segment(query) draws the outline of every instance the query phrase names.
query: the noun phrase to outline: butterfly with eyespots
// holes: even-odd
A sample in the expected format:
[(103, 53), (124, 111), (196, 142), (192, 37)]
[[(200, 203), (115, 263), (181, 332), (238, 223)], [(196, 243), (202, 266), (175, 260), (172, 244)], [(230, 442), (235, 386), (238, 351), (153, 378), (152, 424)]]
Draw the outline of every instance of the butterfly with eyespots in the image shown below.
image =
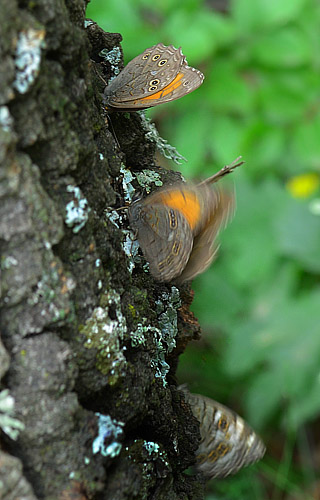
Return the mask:
[(201, 439), (199, 447), (196, 453), (196, 466), (197, 471), (202, 472), (207, 478), (222, 478), (237, 473), (240, 469), (256, 462), (263, 457), (266, 449), (262, 440), (244, 420), (232, 410), (210, 398), (200, 395), (190, 393), (185, 386), (178, 387), (183, 391), (185, 400), (190, 406), (193, 413), (200, 423), (200, 431)]
[(176, 49), (173, 45), (166, 46), (161, 43), (159, 43), (147, 49), (128, 63), (118, 76), (113, 79), (107, 86), (104, 91), (104, 103), (108, 111), (135, 111), (145, 109), (151, 107), (177, 99), (191, 92), (200, 86), (204, 79), (204, 75), (198, 70), (188, 65), (185, 57), (182, 52), (181, 48)]

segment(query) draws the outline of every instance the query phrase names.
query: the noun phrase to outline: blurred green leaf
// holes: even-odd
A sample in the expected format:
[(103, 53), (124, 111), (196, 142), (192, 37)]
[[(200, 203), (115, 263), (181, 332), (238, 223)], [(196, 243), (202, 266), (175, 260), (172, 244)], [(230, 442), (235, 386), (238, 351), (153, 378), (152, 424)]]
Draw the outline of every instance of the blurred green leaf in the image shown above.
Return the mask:
[[(312, 107), (311, 81), (310, 83), (309, 73), (302, 75), (300, 71), (299, 79), (297, 79), (295, 74), (285, 80), (278, 72), (269, 74), (265, 72), (263, 76), (260, 74), (258, 97), (264, 117), (273, 124), (289, 124), (295, 121), (301, 120), (307, 112), (309, 106)], [(309, 79), (304, 86), (303, 81), (304, 75)]]
[(263, 372), (258, 376), (252, 378), (246, 396), (246, 413), (251, 425), (257, 430), (263, 427), (281, 404), (282, 396), (282, 387), (278, 379), (278, 374), (271, 371)]
[(288, 27), (288, 28), (263, 35), (256, 39), (252, 40), (251, 46), (247, 47), (255, 61), (260, 64), (271, 67), (282, 67), (290, 68), (307, 64), (312, 60), (313, 48), (302, 32), (298, 29), (294, 27)]
[(294, 155), (303, 162), (306, 167), (320, 169), (320, 143), (319, 139), (320, 135), (320, 118), (318, 114), (317, 115), (296, 124), (295, 129), (292, 134), (292, 140), (291, 147), (293, 155)]
[(269, 329), (273, 320), (274, 311), (280, 308), (289, 302), (292, 307), (291, 297), (297, 282), (297, 268), (289, 263), (286, 267), (278, 269), (276, 273), (269, 276), (268, 280), (262, 282), (260, 288), (255, 288), (251, 297), (251, 315), (235, 318), (232, 330), (229, 331), (229, 340), (225, 354), (226, 372), (234, 376), (241, 376), (260, 365), (266, 358), (267, 360), (271, 345)]
[(282, 208), (274, 222), (275, 234), (280, 251), (289, 256), (297, 260), (306, 270), (316, 273), (320, 273), (320, 216), (311, 213), (309, 207), (308, 202), (292, 199), (288, 199), (286, 204)]
[(319, 322), (319, 310), (320, 290), (304, 295), (298, 299), (289, 298), (274, 305), (263, 318), (251, 320), (234, 329), (230, 337), (230, 341), (226, 354), (226, 364), (229, 372), (236, 373), (243, 373), (256, 367), (260, 366), (260, 372), (256, 373), (246, 396), (246, 404), (249, 411), (250, 419), (257, 425), (263, 425), (283, 398), (290, 415), (292, 404), (295, 409), (294, 415), (297, 420), (297, 406), (305, 400), (310, 410), (310, 402), (312, 402), (311, 408), (318, 410), (319, 406), (315, 405), (313, 392), (306, 398), (309, 388), (309, 381), (319, 377), (320, 349)]
[(288, 23), (288, 22), (297, 18), (304, 7), (308, 2), (308, 0), (267, 0), (232, 0), (231, 5), (232, 13), (238, 24), (240, 31), (256, 31), (262, 28), (272, 27), (276, 25)]
[[(204, 153), (207, 149), (208, 138), (207, 140), (208, 129), (210, 130), (212, 117), (208, 114), (204, 114), (202, 109), (192, 111), (179, 116), (172, 124), (171, 137), (173, 136), (172, 143), (184, 157), (186, 157), (188, 161), (187, 165), (184, 165), (184, 172), (187, 177), (199, 176), (200, 174), (203, 178), (203, 157)], [(186, 137), (188, 137), (189, 141), (186, 141)]]
[(208, 135), (211, 139), (210, 146), (213, 158), (221, 165), (230, 163), (230, 158), (235, 158), (242, 154), (241, 144), (244, 132), (243, 122), (241, 119), (223, 114), (213, 114), (211, 129), (206, 130)]
[(286, 146), (286, 133), (285, 129), (273, 126), (262, 119), (258, 121), (252, 121), (244, 128), (241, 146), (241, 151), (249, 166), (252, 166), (252, 177), (256, 177), (258, 174), (264, 176), (271, 171), (279, 174), (281, 168), (280, 165), (282, 156)]
[(278, 183), (270, 180), (260, 184), (259, 188), (250, 184), (244, 177), (245, 168), (250, 168), (249, 164), (244, 166), (238, 176), (237, 189), (237, 209), (233, 224), (229, 227), (227, 244), (231, 251), (233, 257), (229, 264), (236, 286), (256, 286), (261, 282), (266, 281), (275, 271), (278, 258), (278, 254), (274, 235), (273, 220), (278, 214), (286, 194)]
[[(232, 273), (227, 268), (227, 263), (232, 256), (232, 253), (226, 254), (222, 247), (217, 258), (217, 262), (214, 262), (207, 272), (199, 276), (193, 283), (193, 287), (195, 291), (194, 301), (192, 307), (196, 314), (201, 316), (201, 324), (204, 330), (209, 327), (212, 331), (213, 326), (223, 325), (227, 329), (233, 325), (234, 319), (242, 311), (246, 310), (250, 303), (245, 294), (241, 293), (240, 289), (234, 287)], [(201, 292), (206, 289), (206, 294)]]
[(233, 61), (221, 60), (221, 59), (214, 63), (212, 71), (208, 76), (208, 80), (206, 82), (209, 101), (212, 105), (215, 111), (228, 113), (229, 112), (244, 114), (248, 114), (252, 110), (254, 102), (254, 94), (241, 74), (235, 67)]
[[(292, 428), (296, 429), (305, 424), (308, 420), (314, 419), (320, 412), (320, 400), (319, 396), (320, 390), (320, 380), (319, 373), (314, 373), (308, 384), (305, 385), (298, 398), (292, 402), (289, 409), (288, 414), (289, 423)], [(318, 361), (320, 364), (320, 359)]]
[(198, 59), (202, 60), (212, 56), (219, 45), (223, 45), (230, 42), (234, 37), (234, 30), (230, 21), (209, 10), (204, 8), (195, 10), (189, 12), (183, 8), (179, 9), (175, 9), (165, 22), (165, 33), (175, 46), (182, 46), (184, 53), (188, 55), (188, 60), (192, 62)]

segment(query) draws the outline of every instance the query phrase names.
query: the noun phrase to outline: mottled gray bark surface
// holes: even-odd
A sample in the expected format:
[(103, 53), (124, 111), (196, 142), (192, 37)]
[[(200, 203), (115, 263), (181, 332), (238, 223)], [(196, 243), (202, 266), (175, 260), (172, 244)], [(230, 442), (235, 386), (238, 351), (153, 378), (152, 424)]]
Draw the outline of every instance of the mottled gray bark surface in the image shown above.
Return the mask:
[[(108, 80), (112, 70), (110, 62), (98, 53), (113, 50), (119, 54), (121, 35), (104, 33), (95, 23), (84, 24), (85, 2), (78, 0), (35, 0), (31, 2), (0, 0), (0, 202), (1, 300), (0, 389), (8, 389), (15, 400), (15, 417), (25, 425), (16, 441), (1, 429), (0, 472), (0, 497), (6, 499), (145, 499), (182, 500), (203, 498), (203, 485), (199, 477), (183, 474), (192, 461), (199, 439), (198, 424), (175, 385), (174, 374), (179, 355), (190, 340), (198, 336), (198, 324), (188, 310), (192, 297), (188, 286), (179, 290), (171, 285), (157, 284), (144, 269), (144, 261), (133, 263), (122, 247), (129, 230), (125, 211), (111, 212), (114, 208), (123, 206), (130, 187), (140, 188), (135, 173), (140, 172), (140, 185), (157, 183), (175, 174), (162, 172), (154, 163), (155, 143), (147, 139), (145, 126), (139, 114), (114, 114), (111, 120), (121, 148), (114, 139), (101, 99), (104, 85), (98, 73)], [(128, 182), (128, 168), (134, 178)]]

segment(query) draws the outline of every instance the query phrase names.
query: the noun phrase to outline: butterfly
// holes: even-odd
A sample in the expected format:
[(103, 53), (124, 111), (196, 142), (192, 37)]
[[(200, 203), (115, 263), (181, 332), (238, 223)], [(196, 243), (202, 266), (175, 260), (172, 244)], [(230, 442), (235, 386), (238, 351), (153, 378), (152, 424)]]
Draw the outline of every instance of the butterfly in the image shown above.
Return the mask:
[(199, 447), (196, 453), (196, 470), (211, 478), (222, 478), (237, 472), (243, 467), (247, 466), (256, 462), (263, 457), (266, 449), (262, 440), (244, 420), (232, 410), (210, 398), (200, 395), (191, 393), (183, 386), (179, 386), (183, 391), (186, 402), (190, 405), (193, 414), (200, 421), (200, 429), (201, 439)]
[(104, 91), (104, 103), (108, 111), (135, 111), (145, 109), (151, 107), (177, 99), (191, 92), (200, 86), (204, 79), (204, 75), (198, 70), (188, 65), (185, 57), (182, 53), (181, 48), (176, 49), (173, 45), (166, 46), (159, 42), (158, 44), (146, 49), (143, 53), (131, 60), (118, 76), (113, 79), (107, 86)]
[(154, 278), (162, 283), (174, 280), (179, 284), (192, 279), (207, 268), (212, 261), (218, 248), (215, 239), (221, 227), (229, 220), (234, 208), (234, 196), (228, 192), (217, 188), (213, 189), (210, 185), (231, 172), (237, 167), (244, 163), (239, 157), (231, 164), (224, 167), (217, 173), (198, 184), (185, 183), (181, 182), (171, 186), (162, 188), (143, 199), (133, 202), (129, 210), (129, 223), (136, 233), (142, 251), (149, 264), (150, 271)]

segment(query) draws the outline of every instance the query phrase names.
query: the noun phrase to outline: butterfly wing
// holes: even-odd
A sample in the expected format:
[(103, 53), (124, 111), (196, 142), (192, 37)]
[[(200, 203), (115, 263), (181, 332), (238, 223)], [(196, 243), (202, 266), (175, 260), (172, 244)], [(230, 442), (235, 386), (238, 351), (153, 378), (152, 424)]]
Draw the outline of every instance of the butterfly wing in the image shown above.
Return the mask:
[(203, 200), (202, 218), (195, 233), (192, 252), (186, 266), (177, 280), (180, 283), (191, 280), (209, 267), (217, 253), (218, 249), (218, 245), (215, 241), (221, 228), (225, 226), (230, 219), (234, 211), (234, 197), (226, 192), (219, 189), (211, 189), (207, 186), (202, 186), (204, 191), (201, 196)]
[(191, 252), (193, 239), (191, 230), (185, 218), (177, 210), (169, 209), (162, 205), (152, 204), (147, 201), (144, 205), (142, 201), (142, 206), (134, 208), (129, 212), (129, 218), (131, 226), (136, 230), (139, 243), (143, 253), (150, 266), (150, 271), (154, 278), (162, 282), (170, 281), (180, 274), (187, 262)]
[(221, 478), (236, 473), (239, 469), (254, 463), (262, 458), (265, 452), (265, 446), (261, 439), (241, 417), (228, 408), (212, 399), (197, 394), (193, 394), (183, 389), (186, 401), (189, 403), (193, 413), (200, 423), (200, 429), (201, 439), (196, 458), (196, 468), (209, 478)]
[(111, 107), (120, 108), (134, 106), (135, 99), (142, 99), (162, 90), (172, 81), (179, 72), (181, 66), (185, 60), (180, 48), (176, 49), (171, 45), (167, 47), (160, 43), (147, 49), (141, 54), (130, 61), (117, 77), (113, 79), (105, 89), (104, 94), (107, 102)]
[(204, 79), (204, 75), (198, 70), (185, 64), (184, 64), (174, 79), (167, 86), (151, 95), (140, 99), (135, 99), (132, 103), (136, 109), (145, 109), (160, 104), (167, 103), (184, 96), (196, 89), (201, 85)]
[(182, 53), (181, 48), (177, 49), (171, 45), (165, 46), (161, 43), (147, 49), (140, 55), (133, 59), (116, 78), (109, 83), (104, 92), (104, 97), (107, 107), (116, 109), (121, 111), (135, 109), (133, 110), (145, 109), (180, 97), (196, 89), (202, 82), (204, 77), (201, 72), (187, 65), (185, 57)]

